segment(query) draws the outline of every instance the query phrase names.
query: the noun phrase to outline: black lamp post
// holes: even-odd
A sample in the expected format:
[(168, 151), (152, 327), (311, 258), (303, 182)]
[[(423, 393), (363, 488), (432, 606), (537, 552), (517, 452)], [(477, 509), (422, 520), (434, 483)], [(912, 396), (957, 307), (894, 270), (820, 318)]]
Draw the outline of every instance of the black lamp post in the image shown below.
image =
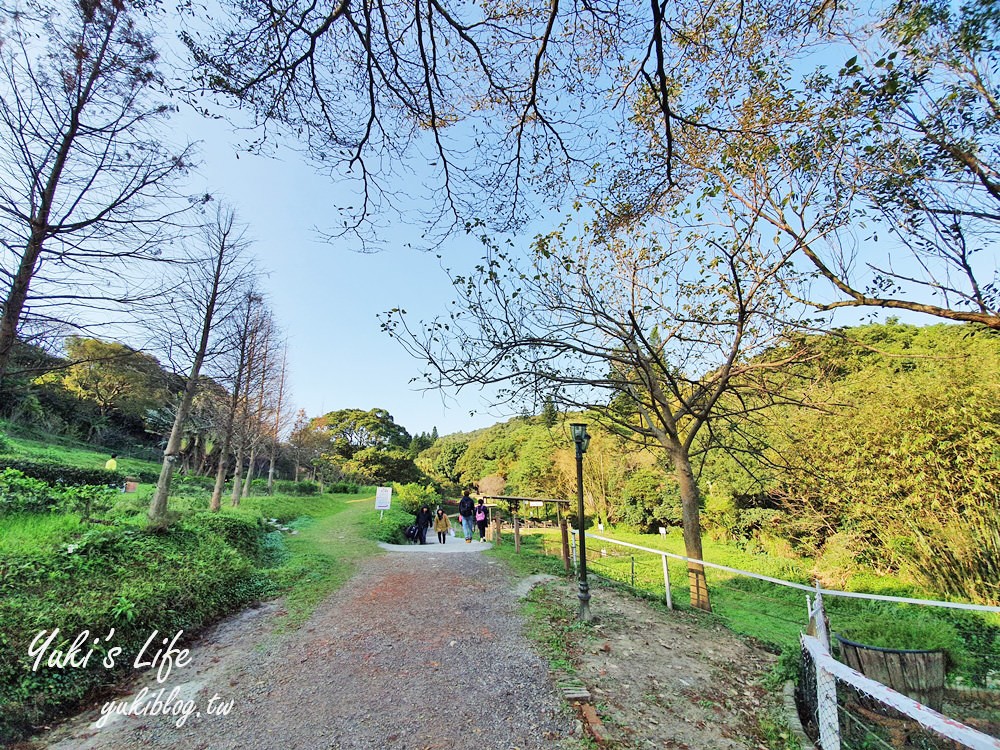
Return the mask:
[(570, 427), (573, 440), (575, 444), (576, 452), (578, 515), (579, 556), (579, 590), (578, 597), (580, 601), (578, 619), (588, 623), (592, 618), (589, 606), (590, 595), (587, 577), (585, 531), (585, 520), (583, 486), (583, 456), (589, 444), (590, 436), (586, 430), (586, 423), (571, 423)]

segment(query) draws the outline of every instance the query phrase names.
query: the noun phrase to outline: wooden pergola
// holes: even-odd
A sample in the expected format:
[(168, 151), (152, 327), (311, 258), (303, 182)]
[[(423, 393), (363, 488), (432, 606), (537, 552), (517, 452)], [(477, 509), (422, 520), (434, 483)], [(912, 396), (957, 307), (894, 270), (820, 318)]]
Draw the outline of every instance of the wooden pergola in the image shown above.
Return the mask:
[[(505, 503), (511, 516), (514, 532), (515, 550), (519, 552), (520, 548), (520, 535), (519, 512), (522, 503), (528, 503), (555, 504), (557, 509), (557, 519), (562, 537), (563, 559), (568, 572), (570, 563), (569, 556), (568, 530), (565, 521), (563, 508), (570, 506), (571, 501), (562, 499), (508, 496), (490, 496), (484, 495), (480, 497), (485, 501), (499, 501)], [(499, 518), (494, 528), (495, 539), (499, 544), (500, 536)]]

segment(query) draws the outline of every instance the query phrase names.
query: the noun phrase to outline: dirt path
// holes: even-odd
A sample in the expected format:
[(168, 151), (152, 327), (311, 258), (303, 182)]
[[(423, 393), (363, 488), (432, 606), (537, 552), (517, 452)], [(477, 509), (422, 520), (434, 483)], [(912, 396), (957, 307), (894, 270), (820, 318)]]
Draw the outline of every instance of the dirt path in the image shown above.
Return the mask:
[[(126, 750), (143, 747), (194, 750), (418, 749), (497, 750), (586, 747), (580, 722), (556, 689), (548, 667), (524, 635), (513, 581), (502, 564), (459, 542), (442, 547), (411, 548), (365, 560), (344, 588), (321, 605), (297, 632), (275, 635), (281, 612), (274, 603), (241, 614), (208, 631), (192, 649), (191, 662), (160, 684), (149, 673), (129, 690), (146, 688), (174, 711), (190, 711), (189, 716), (110, 715), (99, 728), (100, 705), (36, 739), (34, 747), (55, 750)], [(592, 604), (598, 623), (579, 640), (578, 675), (591, 691), (614, 748), (763, 748), (755, 728), (754, 713), (770, 709), (772, 699), (756, 684), (772, 657), (685, 615), (657, 615), (641, 602), (598, 588)], [(574, 588), (558, 582), (549, 594), (572, 608)], [(115, 698), (117, 706), (132, 707), (136, 692)], [(227, 715), (209, 715), (209, 710), (228, 707)]]
[[(43, 737), (39, 746), (60, 750), (124, 750), (143, 747), (209, 750), (271, 748), (313, 750), (320, 748), (498, 748), (556, 748), (576, 730), (576, 722), (549, 680), (547, 666), (525, 640), (511, 589), (513, 584), (501, 564), (473, 550), (443, 555), (430, 548), (369, 558), (342, 590), (322, 604), (300, 630), (285, 636), (272, 636), (276, 614), (274, 606), (247, 613), (207, 633), (192, 652), (191, 664), (176, 670), (161, 686), (151, 679), (142, 684), (167, 697), (176, 688), (175, 707), (190, 699), (198, 706), (178, 728), (182, 716), (122, 716), (98, 729), (99, 711), (95, 709)], [(228, 716), (208, 715), (209, 700), (217, 695), (213, 708), (233, 702)], [(457, 552), (461, 542), (451, 543), (448, 552)]]

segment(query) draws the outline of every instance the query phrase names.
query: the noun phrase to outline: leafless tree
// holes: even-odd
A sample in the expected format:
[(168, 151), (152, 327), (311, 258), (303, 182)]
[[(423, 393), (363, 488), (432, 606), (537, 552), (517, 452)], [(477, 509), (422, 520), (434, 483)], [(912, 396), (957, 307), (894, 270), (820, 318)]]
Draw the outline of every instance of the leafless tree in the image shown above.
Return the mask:
[(279, 332), (272, 314), (268, 311), (264, 311), (254, 331), (248, 370), (252, 373), (252, 389), (245, 405), (243, 442), (249, 449), (246, 473), (240, 494), (234, 486), (233, 500), (236, 505), (239, 498), (248, 497), (255, 471), (258, 453), (271, 438), (271, 428), (276, 410), (276, 389), (280, 389), (279, 380), (283, 385), (283, 371), (279, 371), (274, 353), (277, 348)]
[[(892, 4), (873, 27), (846, 28), (842, 36), (854, 49), (835, 80), (818, 76), (800, 93), (812, 132), (807, 140), (798, 132), (792, 150), (781, 149), (785, 168), (798, 183), (816, 184), (822, 201), (804, 209), (800, 203), (770, 206), (769, 217), (777, 228), (798, 240), (802, 253), (833, 291), (833, 300), (819, 303), (820, 308), (878, 308), (916, 312), (952, 321), (978, 323), (1000, 331), (1000, 268), (995, 241), (1000, 223), (1000, 160), (996, 145), (1000, 129), (1000, 49), (997, 45), (997, 24), (986, 4), (973, 3), (960, 7), (918, 2)], [(801, 219), (810, 212), (824, 225), (842, 224), (832, 242)], [(802, 159), (805, 142), (812, 146), (808, 158)]]
[(200, 384), (203, 366), (221, 353), (218, 349), (227, 345), (218, 332), (237, 311), (242, 298), (240, 293), (252, 275), (251, 260), (245, 255), (248, 244), (244, 228), (237, 223), (235, 214), (230, 208), (218, 207), (212, 221), (203, 227), (201, 246), (189, 257), (183, 267), (185, 279), (161, 323), (167, 325), (170, 344), (171, 361), (185, 360), (189, 367), (180, 404), (177, 409), (166, 447), (160, 475), (148, 512), (151, 523), (162, 523), (166, 513), (171, 482), (191, 407)]
[[(777, 60), (772, 50), (749, 47), (733, 57), (743, 62), (723, 77), (694, 70), (676, 82), (681, 90), (707, 86), (715, 91), (717, 131), (682, 124), (670, 149), (661, 139), (655, 105), (641, 102), (636, 111), (637, 136), (631, 158), (617, 165), (604, 211), (609, 221), (628, 222), (663, 214), (679, 204), (734, 202), (796, 246), (798, 262), (814, 271), (817, 281), (803, 298), (820, 311), (853, 308), (900, 310), (1000, 329), (1000, 270), (994, 245), (1000, 220), (1000, 173), (996, 145), (1000, 122), (997, 32), (995, 20), (976, 3), (961, 8), (921, 2), (878, 5), (871, 15), (855, 11), (838, 15), (828, 31), (836, 45), (820, 67)], [(660, 178), (671, 162), (686, 190), (672, 192)]]
[(209, 507), (214, 511), (221, 509), (221, 498), (230, 466), (233, 465), (232, 505), (238, 505), (243, 491), (243, 463), (248, 453), (254, 455), (269, 422), (269, 395), (272, 391), (274, 363), (270, 353), (276, 349), (274, 338), (277, 329), (263, 297), (256, 289), (250, 289), (243, 297), (240, 314), (234, 318), (234, 324), (230, 332), (231, 354), (230, 362), (220, 368), (220, 379), (231, 389), (224, 424), (221, 430), (222, 441), (215, 485)]
[[(582, 409), (598, 416), (618, 433), (662, 447), (669, 459), (680, 491), (686, 553), (691, 559), (702, 560), (699, 496), (693, 457), (713, 446), (718, 425), (734, 430), (751, 413), (785, 399), (778, 374), (802, 353), (784, 337), (796, 320), (780, 288), (792, 282), (788, 247), (761, 241), (754, 224), (747, 225), (737, 216), (720, 216), (728, 225), (607, 233), (602, 230), (582, 233), (583, 240), (570, 240), (562, 231), (538, 238), (527, 261), (493, 249), (472, 276), (454, 278), (458, 295), (451, 315), (411, 328), (402, 310), (389, 313), (383, 327), (416, 358), (429, 364), (425, 376), (432, 388), (458, 388), (491, 385), (512, 403), (548, 398), (568, 409)], [(703, 566), (689, 563), (692, 605), (710, 609)]]
[[(786, 40), (810, 37), (834, 4), (777, 0), (565, 3), (554, 0), (527, 0), (511, 4), (472, 4), (449, 0), (406, 3), (384, 0), (322, 4), (304, 0), (258, 3), (218, 0), (198, 18), (194, 9), (185, 38), (196, 62), (195, 93), (215, 92), (256, 115), (262, 138), (298, 138), (322, 169), (358, 181), (358, 201), (340, 208), (343, 218), (334, 231), (363, 233), (373, 216), (399, 206), (401, 197), (425, 199), (407, 219), (426, 219), (427, 243), (436, 232), (482, 219), (495, 228), (513, 228), (543, 205), (559, 205), (593, 181), (601, 182), (608, 162), (617, 163), (627, 154), (636, 102), (648, 102), (669, 153), (678, 123), (716, 128), (704, 95), (696, 101), (678, 98), (675, 80), (680, 71), (696, 66), (704, 74), (728, 67), (733, 49), (759, 44), (763, 31)], [(661, 178), (666, 186), (676, 183), (669, 159)], [(417, 185), (432, 185), (431, 194), (414, 195)]]
[(277, 377), (277, 393), (273, 408), (274, 420), (268, 437), (269, 443), (269, 460), (267, 490), (269, 494), (273, 492), (277, 454), (280, 443), (280, 438), (282, 431), (290, 426), (290, 414), (287, 407), (286, 379), (287, 371), (287, 340), (282, 347), (281, 362), (280, 370)]
[(176, 182), (188, 168), (192, 147), (166, 148), (161, 127), (171, 108), (153, 96), (160, 82), (156, 54), (147, 31), (139, 28), (143, 17), (123, 2), (91, 0), (71, 3), (26, 2), (12, 11), (0, 33), (0, 293), (0, 381), (6, 375), (14, 342), (31, 330), (76, 325), (107, 317), (153, 296), (155, 273), (147, 263), (168, 258), (168, 241), (177, 228), (175, 221), (192, 204), (175, 194)]

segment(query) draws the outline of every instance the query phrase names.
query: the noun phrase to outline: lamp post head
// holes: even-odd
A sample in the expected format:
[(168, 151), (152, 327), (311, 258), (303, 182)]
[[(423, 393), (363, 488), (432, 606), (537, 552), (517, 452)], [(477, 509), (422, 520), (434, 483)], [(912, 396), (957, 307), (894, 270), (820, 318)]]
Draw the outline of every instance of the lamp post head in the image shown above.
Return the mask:
[(585, 423), (571, 423), (570, 427), (572, 438), (576, 446), (577, 454), (580, 455), (586, 453), (591, 437), (587, 432)]

